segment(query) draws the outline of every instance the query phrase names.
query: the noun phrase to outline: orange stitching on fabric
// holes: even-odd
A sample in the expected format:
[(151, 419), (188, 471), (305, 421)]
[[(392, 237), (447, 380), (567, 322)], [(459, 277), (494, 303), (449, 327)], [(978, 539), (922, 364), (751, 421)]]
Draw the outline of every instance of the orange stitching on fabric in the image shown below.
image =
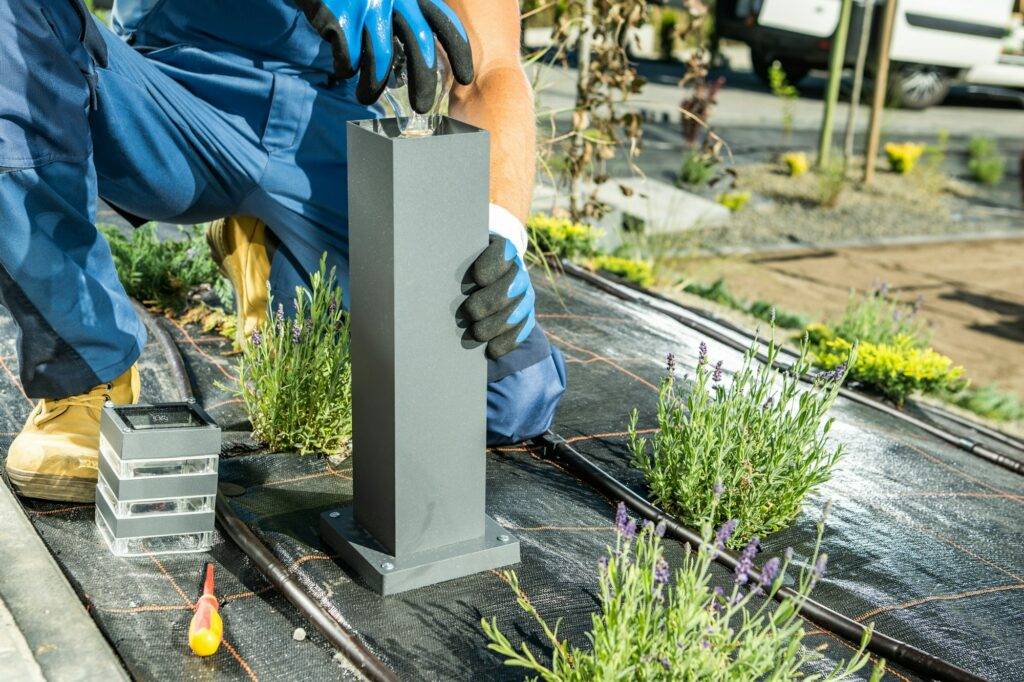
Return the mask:
[(233, 381), (237, 381), (237, 377), (233, 375), (229, 372), (212, 356), (206, 351), (200, 347), (183, 326), (173, 319), (168, 317), (167, 319), (184, 335), (186, 339), (195, 350), (208, 360), (227, 378)]
[(875, 608), (852, 618), (857, 621), (891, 611), (911, 608), (923, 604), (935, 601), (951, 601), (998, 592), (1024, 589), (1024, 584), (1013, 584), (986, 588), (953, 594), (937, 595), (920, 598), (897, 604)]
[(179, 595), (189, 606), (189, 608), (195, 608), (195, 602), (192, 601), (178, 584), (176, 580), (171, 576), (162, 563), (156, 556), (151, 553), (147, 553), (147, 555), (154, 563), (169, 582), (173, 588)]
[(187, 610), (191, 611), (193, 607), (185, 605), (150, 605), (135, 607), (104, 607), (94, 603), (91, 605), (95, 610), (106, 613), (119, 614), (133, 614), (147, 612), (157, 612)]
[(19, 380), (10, 369), (7, 364), (5, 358), (0, 357), (0, 366), (8, 376), (13, 384), (17, 387), (27, 402), (32, 406), (34, 406), (33, 402), (27, 395)]
[[(576, 436), (565, 440), (566, 445), (587, 440), (626, 436), (630, 433), (627, 431), (622, 431), (618, 432), (611, 432)], [(650, 428), (646, 429), (638, 429), (635, 433), (643, 435), (658, 432), (660, 428)]]
[[(975, 483), (983, 487), (1009, 497), (1013, 500), (1013, 494), (995, 487), (975, 477), (970, 475), (932, 455), (909, 443), (905, 443), (906, 446), (915, 451), (934, 463), (938, 464), (948, 469), (958, 476)], [(1014, 500), (1023, 504), (1024, 500)]]
[(582, 347), (567, 341), (547, 330), (547, 335), (556, 341), (573, 349), (579, 351), (584, 352), (608, 364), (621, 372), (654, 390), (658, 391), (657, 387), (641, 377), (631, 372), (612, 360), (606, 357)]
[(258, 682), (258, 678), (250, 666), (240, 655), (234, 647), (230, 644), (225, 637), (222, 641), (225, 648), (244, 670), (250, 679), (254, 682)]

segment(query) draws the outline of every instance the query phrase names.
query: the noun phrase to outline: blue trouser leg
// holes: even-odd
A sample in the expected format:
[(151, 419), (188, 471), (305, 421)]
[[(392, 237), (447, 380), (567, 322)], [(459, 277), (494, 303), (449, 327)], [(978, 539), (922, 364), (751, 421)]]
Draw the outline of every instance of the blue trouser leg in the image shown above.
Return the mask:
[(96, 184), (88, 124), (91, 99), (92, 62), (81, 42), (82, 21), (69, 2), (27, 2), (20, 0), (0, 0), (0, 251), (0, 302), (9, 309), (19, 328), (18, 350), (21, 379), (26, 393), (33, 398), (57, 398), (86, 391), (123, 373), (137, 359), (146, 337), (117, 276), (108, 247), (94, 227)]

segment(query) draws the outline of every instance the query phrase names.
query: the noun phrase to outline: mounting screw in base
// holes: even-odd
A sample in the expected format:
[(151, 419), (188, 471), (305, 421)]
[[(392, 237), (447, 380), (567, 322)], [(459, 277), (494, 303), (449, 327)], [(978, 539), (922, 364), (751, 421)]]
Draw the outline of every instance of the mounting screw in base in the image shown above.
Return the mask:
[(394, 569), (394, 564), (390, 562), (382, 562), (380, 566), (382, 570), (386, 571), (390, 571)]
[(510, 541), (510, 536), (506, 534), (501, 534), (496, 537), (499, 542), (506, 543)]
[(328, 514), (332, 518), (337, 518), (340, 516), (340, 512), (336, 511), (333, 511)]

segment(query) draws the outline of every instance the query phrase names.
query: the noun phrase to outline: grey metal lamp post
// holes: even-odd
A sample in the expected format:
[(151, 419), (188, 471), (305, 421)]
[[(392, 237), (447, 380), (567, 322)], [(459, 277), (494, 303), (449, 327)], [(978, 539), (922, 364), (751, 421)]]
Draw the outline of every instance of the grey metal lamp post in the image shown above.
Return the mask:
[(486, 361), (483, 346), (471, 341), (454, 320), (467, 291), (465, 275), (474, 258), (488, 245), (488, 134), (463, 122), (444, 118), (433, 136), (400, 138), (394, 119), (350, 123), (348, 127), (349, 193), (350, 271), (352, 342), (354, 505), (323, 513), (319, 529), (324, 540), (375, 590), (386, 595), (518, 562), (519, 542), (485, 514)]

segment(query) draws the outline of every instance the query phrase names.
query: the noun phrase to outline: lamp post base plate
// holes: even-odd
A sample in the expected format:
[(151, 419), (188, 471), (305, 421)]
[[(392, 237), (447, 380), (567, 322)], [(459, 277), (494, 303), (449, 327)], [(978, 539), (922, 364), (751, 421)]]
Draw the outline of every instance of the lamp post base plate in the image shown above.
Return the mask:
[(482, 537), (430, 550), (395, 557), (381, 548), (378, 542), (355, 521), (353, 506), (322, 512), (319, 525), (321, 537), (339, 556), (342, 560), (358, 573), (371, 589), (385, 596), (433, 584), (516, 563), (521, 559), (519, 541), (489, 516), (485, 516), (485, 531)]

